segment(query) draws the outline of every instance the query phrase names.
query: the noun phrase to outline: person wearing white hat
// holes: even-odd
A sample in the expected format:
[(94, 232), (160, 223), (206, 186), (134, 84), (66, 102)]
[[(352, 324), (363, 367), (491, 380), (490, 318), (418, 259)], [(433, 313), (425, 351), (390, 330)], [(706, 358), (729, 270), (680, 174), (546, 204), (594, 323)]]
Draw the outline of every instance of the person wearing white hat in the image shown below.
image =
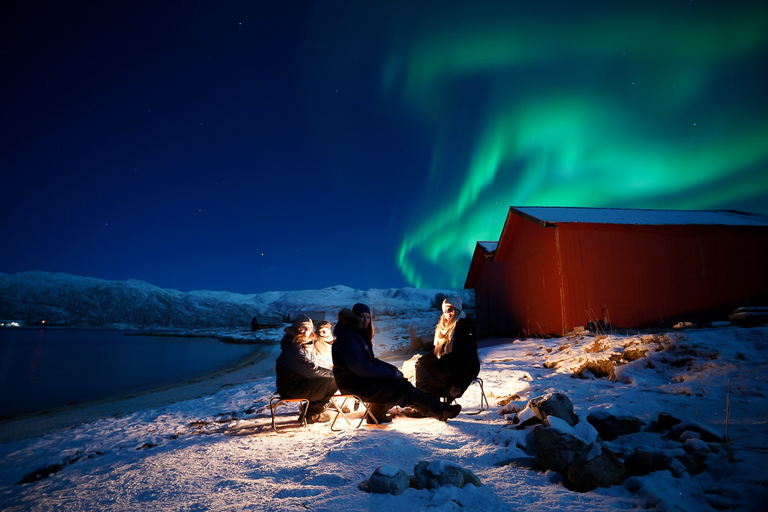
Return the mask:
[(433, 396), (414, 387), (395, 366), (375, 357), (373, 350), (373, 330), (371, 322), (371, 310), (367, 305), (358, 303), (351, 309), (345, 308), (340, 311), (334, 331), (336, 339), (332, 347), (333, 371), (338, 387), (343, 394), (352, 394), (371, 404), (370, 409), (378, 424), (393, 421), (388, 411), (397, 405), (412, 408), (417, 411), (424, 417), (430, 417), (445, 421), (458, 415), (461, 409), (461, 405), (443, 403)]
[(449, 403), (463, 394), (479, 373), (480, 364), (477, 349), (477, 329), (475, 321), (471, 317), (462, 316), (463, 301), (460, 297), (454, 296), (445, 299), (442, 304), (442, 312), (435, 330), (433, 351), (418, 358), (415, 367), (415, 383), (416, 387), (439, 398), (444, 398)]

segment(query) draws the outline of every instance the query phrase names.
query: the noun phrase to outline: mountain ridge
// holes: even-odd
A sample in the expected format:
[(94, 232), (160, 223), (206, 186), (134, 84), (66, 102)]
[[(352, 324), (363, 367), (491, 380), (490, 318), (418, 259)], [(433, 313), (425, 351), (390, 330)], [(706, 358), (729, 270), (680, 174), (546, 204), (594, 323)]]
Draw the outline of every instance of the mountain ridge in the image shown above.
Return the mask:
[(414, 298), (426, 311), (434, 306), (436, 296), (460, 293), (467, 301), (473, 299), (471, 292), (407, 288), (378, 289), (363, 291), (339, 285), (323, 289), (319, 294), (314, 290), (268, 292), (247, 295), (233, 292), (200, 290), (187, 292), (159, 287), (140, 280), (114, 281), (43, 271), (26, 271), (13, 274), (0, 273), (0, 321), (18, 321), (27, 326), (52, 325), (85, 328), (131, 328), (176, 329), (247, 328), (254, 316), (283, 318), (298, 311), (325, 311), (327, 318), (334, 318), (339, 309), (350, 306), (356, 302), (365, 302), (381, 314), (396, 315), (405, 314), (414, 307)]

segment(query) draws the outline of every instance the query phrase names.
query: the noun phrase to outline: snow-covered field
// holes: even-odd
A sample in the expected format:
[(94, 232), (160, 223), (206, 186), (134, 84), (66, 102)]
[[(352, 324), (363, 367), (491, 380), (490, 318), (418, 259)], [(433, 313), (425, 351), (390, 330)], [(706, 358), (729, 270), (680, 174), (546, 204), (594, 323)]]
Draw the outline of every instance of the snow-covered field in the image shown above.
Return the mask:
[[(327, 423), (298, 427), (295, 410), (281, 408), (277, 419), (284, 428), (279, 434), (272, 432), (267, 404), (274, 391), (273, 365), (279, 349), (269, 345), (267, 358), (244, 369), (162, 395), (150, 395), (95, 409), (58, 414), (63, 419), (43, 418), (1, 424), (0, 509), (7, 511), (46, 510), (152, 510), (175, 511), (230, 510), (304, 510), (327, 511), (387, 510), (560, 510), (581, 511), (631, 509), (699, 511), (716, 510), (758, 510), (768, 502), (768, 327), (745, 329), (730, 326), (650, 335), (580, 335), (551, 339), (494, 339), (481, 343), (481, 374), (491, 408), (477, 415), (462, 414), (447, 422), (398, 416), (387, 426), (331, 431)], [(565, 393), (573, 403), (581, 431), (588, 430), (587, 413), (600, 409), (621, 410), (641, 418), (645, 430), (603, 444), (621, 455), (638, 446), (681, 451), (681, 443), (666, 438), (650, 428), (661, 412), (696, 421), (727, 438), (727, 442), (708, 443), (705, 470), (695, 475), (685, 472), (677, 476), (666, 470), (627, 479), (623, 484), (579, 494), (566, 488), (562, 475), (534, 467), (532, 427), (518, 428), (510, 421), (529, 399), (556, 391)], [(378, 467), (387, 464), (411, 474), (418, 461), (450, 461), (474, 472), (484, 485), (407, 491), (397, 496), (367, 493), (363, 484)], [(397, 313), (375, 316), (377, 353), (399, 363), (408, 358), (409, 330), (428, 336), (438, 311), (401, 308)], [(595, 369), (576, 379), (572, 374), (593, 360), (593, 368), (603, 368), (610, 355), (646, 352), (643, 357), (615, 366), (615, 379), (594, 377)], [(460, 401), (468, 412), (479, 406), (479, 388), (475, 384)], [(268, 334), (276, 339), (282, 334), (277, 329)], [(46, 428), (31, 428), (38, 421)]]

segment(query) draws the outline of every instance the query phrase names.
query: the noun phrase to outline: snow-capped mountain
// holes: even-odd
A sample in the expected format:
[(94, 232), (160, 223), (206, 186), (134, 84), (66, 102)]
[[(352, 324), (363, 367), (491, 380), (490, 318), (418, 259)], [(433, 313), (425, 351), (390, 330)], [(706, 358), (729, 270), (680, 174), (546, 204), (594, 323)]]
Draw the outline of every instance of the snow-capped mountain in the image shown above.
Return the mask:
[[(255, 315), (281, 318), (299, 311), (325, 311), (328, 318), (333, 318), (341, 308), (350, 306), (356, 302), (365, 302), (380, 314), (399, 315), (417, 308), (431, 309), (436, 295), (458, 293), (450, 290), (430, 290), (409, 288), (383, 289), (363, 291), (343, 286), (336, 286), (320, 290), (269, 292), (247, 295), (222, 291), (198, 291), (186, 292), (158, 287), (139, 280), (114, 281), (39, 271), (0, 274), (0, 321), (20, 321), (27, 325), (39, 325), (43, 320), (48, 325), (65, 325), (73, 327), (193, 329), (210, 328), (247, 328)], [(467, 302), (473, 299), (471, 292), (461, 292)]]

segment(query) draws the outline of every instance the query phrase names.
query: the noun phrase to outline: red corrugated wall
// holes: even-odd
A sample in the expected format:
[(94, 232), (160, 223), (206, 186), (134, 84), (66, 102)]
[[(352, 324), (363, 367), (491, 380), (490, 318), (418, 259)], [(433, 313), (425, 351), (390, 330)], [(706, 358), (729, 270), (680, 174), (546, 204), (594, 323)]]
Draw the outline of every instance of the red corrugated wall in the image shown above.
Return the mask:
[(679, 321), (701, 322), (727, 319), (727, 315), (739, 306), (768, 305), (768, 268), (763, 261), (768, 250), (768, 229), (760, 228), (693, 225), (683, 226), (648, 226), (566, 223), (547, 228), (511, 213), (503, 230), (495, 263), (487, 259), (478, 275), (475, 288), (481, 336), (519, 334), (564, 335), (576, 326), (585, 326), (590, 320), (608, 322), (615, 328), (670, 327)]
[(503, 264), (502, 277), (498, 282), (503, 289), (503, 311), (507, 313), (500, 316), (498, 334), (521, 333), (525, 334), (562, 332), (563, 327), (561, 291), (563, 291), (561, 275), (558, 270), (558, 259), (555, 229), (543, 228), (525, 219), (513, 215), (502, 233), (496, 260)]
[(569, 326), (583, 325), (590, 320), (608, 320), (613, 327), (626, 328), (653, 326), (672, 326), (679, 321), (701, 322), (725, 319), (738, 306), (765, 305), (768, 300), (768, 270), (759, 255), (768, 249), (768, 230), (761, 228), (692, 225), (688, 226), (642, 226), (599, 224), (562, 224), (555, 228), (559, 234), (568, 301), (566, 308), (571, 319)]

